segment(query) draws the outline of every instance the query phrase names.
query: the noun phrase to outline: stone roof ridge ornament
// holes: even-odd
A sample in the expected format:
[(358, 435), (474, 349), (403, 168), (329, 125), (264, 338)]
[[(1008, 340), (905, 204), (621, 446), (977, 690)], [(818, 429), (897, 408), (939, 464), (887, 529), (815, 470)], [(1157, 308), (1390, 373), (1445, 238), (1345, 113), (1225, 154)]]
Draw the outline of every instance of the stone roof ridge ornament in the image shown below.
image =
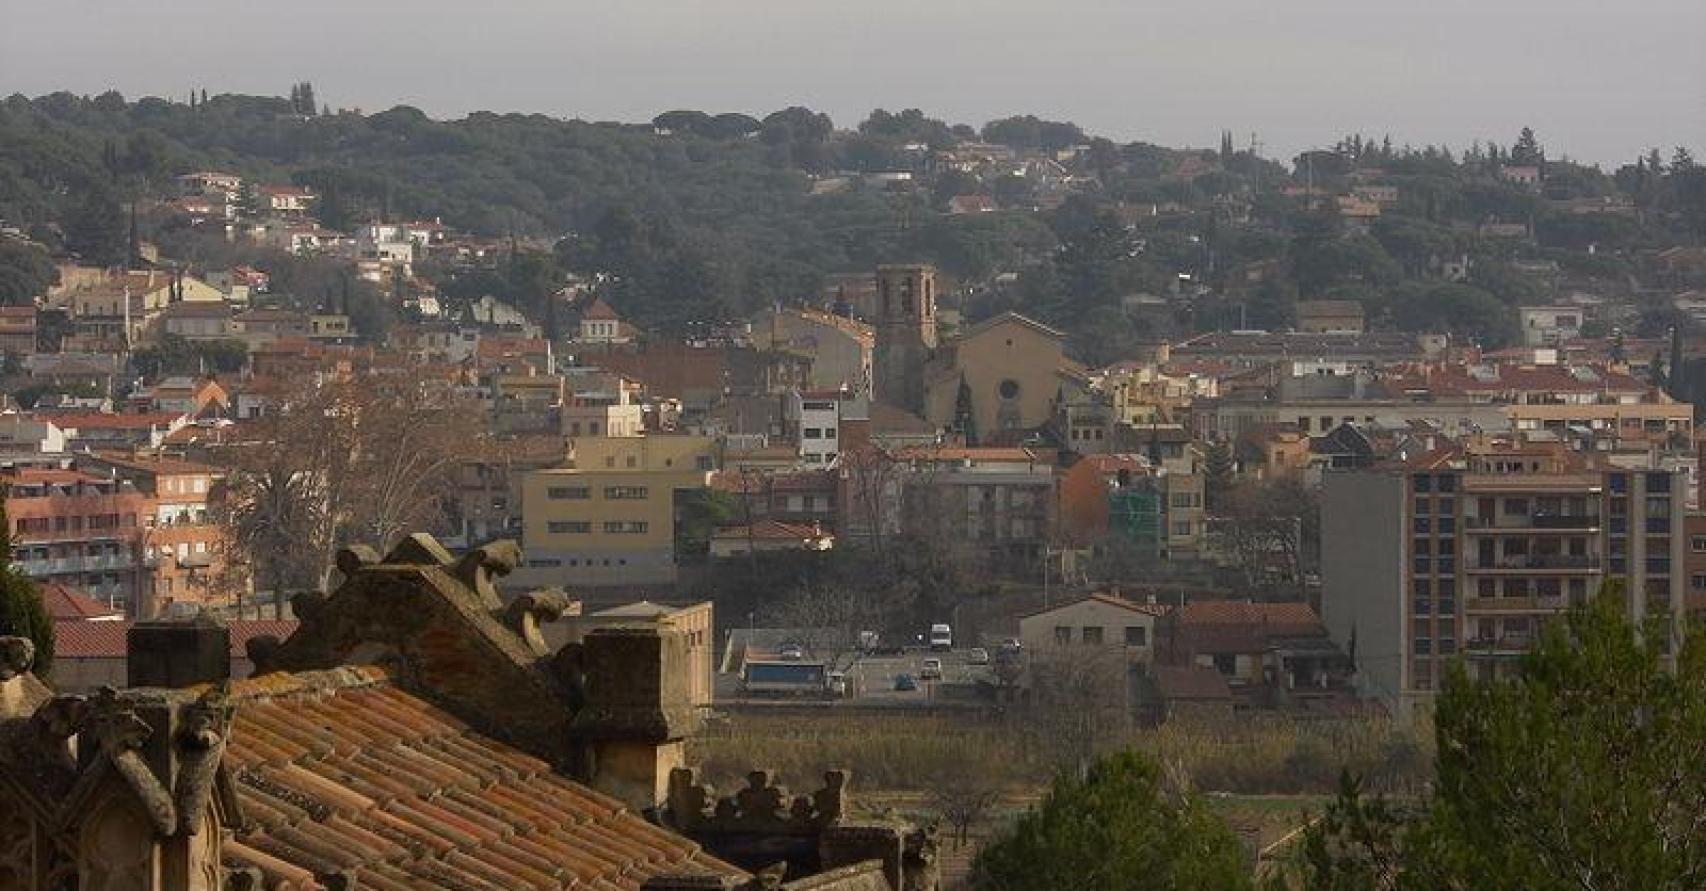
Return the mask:
[(6, 681), (29, 672), (34, 663), (35, 653), (34, 643), (29, 638), (13, 636), (0, 637), (0, 681)]
[(573, 610), (574, 602), (565, 592), (557, 589), (542, 589), (520, 595), (505, 608), (502, 617), (504, 624), (521, 637), (532, 650), (542, 657), (550, 653), (550, 646), (544, 639), (540, 630), (540, 622), (556, 622)]
[[(489, 543), (470, 551), (449, 568), (449, 572), (488, 602), (493, 603), (501, 602), (493, 582), (493, 577), (506, 576), (522, 564), (522, 552), (518, 543), (507, 539)], [(424, 536), (430, 541), (430, 536)]]
[(670, 773), (665, 815), (667, 824), (685, 833), (758, 833), (809, 835), (839, 825), (846, 810), (846, 797), (850, 773), (844, 770), (831, 770), (824, 774), (825, 786), (811, 793), (790, 797), (786, 789), (777, 783), (773, 771), (753, 770), (746, 776), (746, 785), (732, 795), (718, 797), (711, 785), (698, 783), (696, 772), (690, 768), (677, 768)]

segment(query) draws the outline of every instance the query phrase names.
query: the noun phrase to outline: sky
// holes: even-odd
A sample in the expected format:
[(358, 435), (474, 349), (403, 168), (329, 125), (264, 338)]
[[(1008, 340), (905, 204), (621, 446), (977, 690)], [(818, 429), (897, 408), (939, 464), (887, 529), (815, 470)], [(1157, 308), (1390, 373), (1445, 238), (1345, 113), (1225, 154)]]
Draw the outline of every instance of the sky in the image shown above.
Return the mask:
[(974, 123), (1023, 112), (1077, 123), (1092, 134), (1176, 146), (1217, 146), (1222, 130), (1280, 160), (1353, 131), (1402, 143), (1464, 146), (1479, 138), (1509, 144), (1523, 125), (1532, 126), (1549, 153), (1615, 166), (1653, 146), (1687, 145), (1706, 158), (1706, 0), (846, 0), (411, 0), (295, 0), (285, 3), (244, 0), (0, 0), (0, 95), (56, 92), (184, 96), (190, 88), (283, 96), (294, 81), (311, 80), (322, 103), (372, 112), (403, 103), (444, 119), (479, 110), (535, 112), (591, 120), (647, 121), (661, 111), (683, 108), (762, 114), (795, 104), (830, 113), (838, 126), (852, 127), (872, 109), (917, 107), (952, 123)]

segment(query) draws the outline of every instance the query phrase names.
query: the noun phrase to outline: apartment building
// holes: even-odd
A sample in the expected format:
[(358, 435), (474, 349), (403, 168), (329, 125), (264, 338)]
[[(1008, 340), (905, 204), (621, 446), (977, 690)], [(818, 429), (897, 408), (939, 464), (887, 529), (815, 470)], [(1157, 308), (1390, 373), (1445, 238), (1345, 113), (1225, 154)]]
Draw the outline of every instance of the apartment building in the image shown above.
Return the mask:
[(522, 518), (525, 567), (511, 578), (511, 584), (554, 584), (574, 586), (663, 585), (675, 581), (675, 503), (677, 491), (705, 488), (715, 467), (715, 441), (707, 436), (586, 437), (575, 441), (568, 466), (530, 471), (522, 483)]
[(1631, 469), (1606, 465), (1553, 443), (1481, 444), (1441, 450), (1411, 461), (1360, 471), (1327, 473), (1323, 493), (1323, 618), (1337, 643), (1355, 656), (1361, 690), (1405, 712), (1432, 697), (1449, 662), (1464, 657), (1475, 677), (1496, 678), (1511, 672), (1546, 620), (1594, 593), (1607, 578), (1624, 581), (1632, 620), (1660, 617), (1680, 628), (1685, 608), (1685, 471)]
[(901, 475), (903, 492), (902, 523), (905, 534), (923, 536), (942, 547), (956, 549), (967, 559), (1006, 562), (1013, 568), (1037, 566), (1057, 514), (1054, 461), (1039, 453), (1025, 448), (936, 448), (904, 450), (896, 455), (905, 468)]
[(176, 605), (225, 605), (230, 592), (216, 591), (216, 583), (223, 567), (222, 532), (210, 515), (209, 495), (221, 474), (211, 466), (163, 456), (104, 453), (78, 459), (79, 466), (94, 474), (117, 479), (130, 484), (150, 498), (152, 509), (137, 537), (149, 568), (143, 580), (141, 616), (147, 618), (172, 612)]
[(810, 469), (825, 469), (834, 463), (840, 450), (840, 428), (843, 403), (852, 401), (851, 391), (794, 391), (784, 394), (782, 411), (785, 434), (797, 443), (800, 463)]
[(640, 388), (637, 383), (618, 374), (594, 372), (571, 375), (561, 410), (561, 433), (569, 437), (634, 437), (644, 434), (644, 408), (640, 401)]
[(148, 588), (146, 565), (138, 561), (148, 520), (154, 509), (152, 499), (127, 480), (101, 476), (63, 466), (11, 466), (0, 472), (0, 484), (5, 485), (6, 514), (12, 526), (13, 567), (36, 582), (60, 584), (130, 616), (137, 616)]

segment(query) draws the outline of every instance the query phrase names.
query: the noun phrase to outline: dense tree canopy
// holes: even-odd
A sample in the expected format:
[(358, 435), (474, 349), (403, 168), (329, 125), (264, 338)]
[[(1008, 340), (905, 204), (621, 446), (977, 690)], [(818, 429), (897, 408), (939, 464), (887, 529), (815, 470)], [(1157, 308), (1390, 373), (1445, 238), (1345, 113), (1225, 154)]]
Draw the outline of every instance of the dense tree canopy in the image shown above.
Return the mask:
[(1058, 778), (1041, 804), (1019, 818), (1014, 828), (982, 849), (974, 866), (974, 886), (985, 891), (1054, 891), (1067, 888), (1085, 891), (1171, 891), (1178, 889), (1229, 891), (1251, 887), (1243, 847), (1232, 831), (1189, 792), (1169, 788), (1155, 762), (1128, 750), (1094, 762), (1082, 776), (1067, 774)]
[(1438, 776), (1431, 799), (1409, 808), (1364, 798), (1353, 780), (1303, 844), (1297, 887), (1354, 891), (1465, 888), (1547, 891), (1624, 888), (1675, 891), (1706, 887), (1706, 838), (1699, 832), (1706, 795), (1706, 637), (1697, 631), (1678, 644), (1678, 629), (1657, 621), (1638, 632), (1627, 619), (1622, 587), (1610, 586), (1588, 604), (1545, 626), (1537, 644), (1509, 679), (1474, 680), (1459, 665), (1449, 674), (1435, 712)]

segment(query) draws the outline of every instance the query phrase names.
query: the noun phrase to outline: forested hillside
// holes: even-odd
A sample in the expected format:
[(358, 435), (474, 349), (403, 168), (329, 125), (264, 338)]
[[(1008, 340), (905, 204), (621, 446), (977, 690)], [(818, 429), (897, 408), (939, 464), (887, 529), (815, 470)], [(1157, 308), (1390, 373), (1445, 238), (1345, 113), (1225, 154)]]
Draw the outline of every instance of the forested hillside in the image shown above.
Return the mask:
[[(316, 190), (318, 223), (340, 230), (370, 219), (439, 217), (458, 230), (556, 245), (527, 285), (499, 275), (470, 284), (533, 304), (539, 295), (516, 293), (557, 278), (557, 268), (594, 275), (622, 313), (662, 331), (741, 315), (772, 302), (816, 298), (824, 275), (904, 261), (934, 262), (960, 285), (970, 317), (1015, 307), (1069, 329), (1086, 359), (1108, 359), (1139, 337), (1229, 326), (1285, 327), (1297, 299), (1334, 297), (1361, 301), (1377, 324), (1409, 330), (1455, 330), (1500, 343), (1512, 337), (1516, 304), (1553, 297), (1569, 281), (1629, 290), (1647, 274), (1647, 255), (1706, 234), (1706, 174), (1684, 150), (1644, 157), (1613, 173), (1552, 157), (1527, 131), (1507, 148), (1491, 142), (1458, 150), (1406, 147), (1356, 135), (1283, 164), (1258, 157), (1226, 134), (1219, 150), (1185, 152), (1094, 138), (1068, 123), (1019, 116), (975, 128), (935, 120), (918, 111), (877, 112), (847, 130), (807, 108), (789, 108), (760, 118), (679, 110), (642, 125), (569, 121), (538, 115), (480, 113), (440, 122), (406, 106), (368, 115), (317, 108), (311, 87), (302, 83), (286, 98), (196, 94), (190, 101), (59, 94), (0, 102), (0, 218), (49, 247), (94, 259), (117, 239), (130, 201), (174, 194), (174, 175), (201, 169), (229, 170), (253, 182), (300, 184)], [(1347, 220), (1335, 199), (1372, 184), (1394, 189), (1375, 219)], [(971, 143), (998, 145), (1010, 161), (983, 167), (956, 162)], [(1544, 165), (1544, 185), (1522, 184), (1500, 173), (1514, 165)], [(1130, 297), (1148, 294), (1166, 298), (1165, 313), (1133, 314)], [(147, 220), (148, 232), (173, 245), (170, 221)], [(974, 213), (948, 213), (968, 196), (987, 201)]]

